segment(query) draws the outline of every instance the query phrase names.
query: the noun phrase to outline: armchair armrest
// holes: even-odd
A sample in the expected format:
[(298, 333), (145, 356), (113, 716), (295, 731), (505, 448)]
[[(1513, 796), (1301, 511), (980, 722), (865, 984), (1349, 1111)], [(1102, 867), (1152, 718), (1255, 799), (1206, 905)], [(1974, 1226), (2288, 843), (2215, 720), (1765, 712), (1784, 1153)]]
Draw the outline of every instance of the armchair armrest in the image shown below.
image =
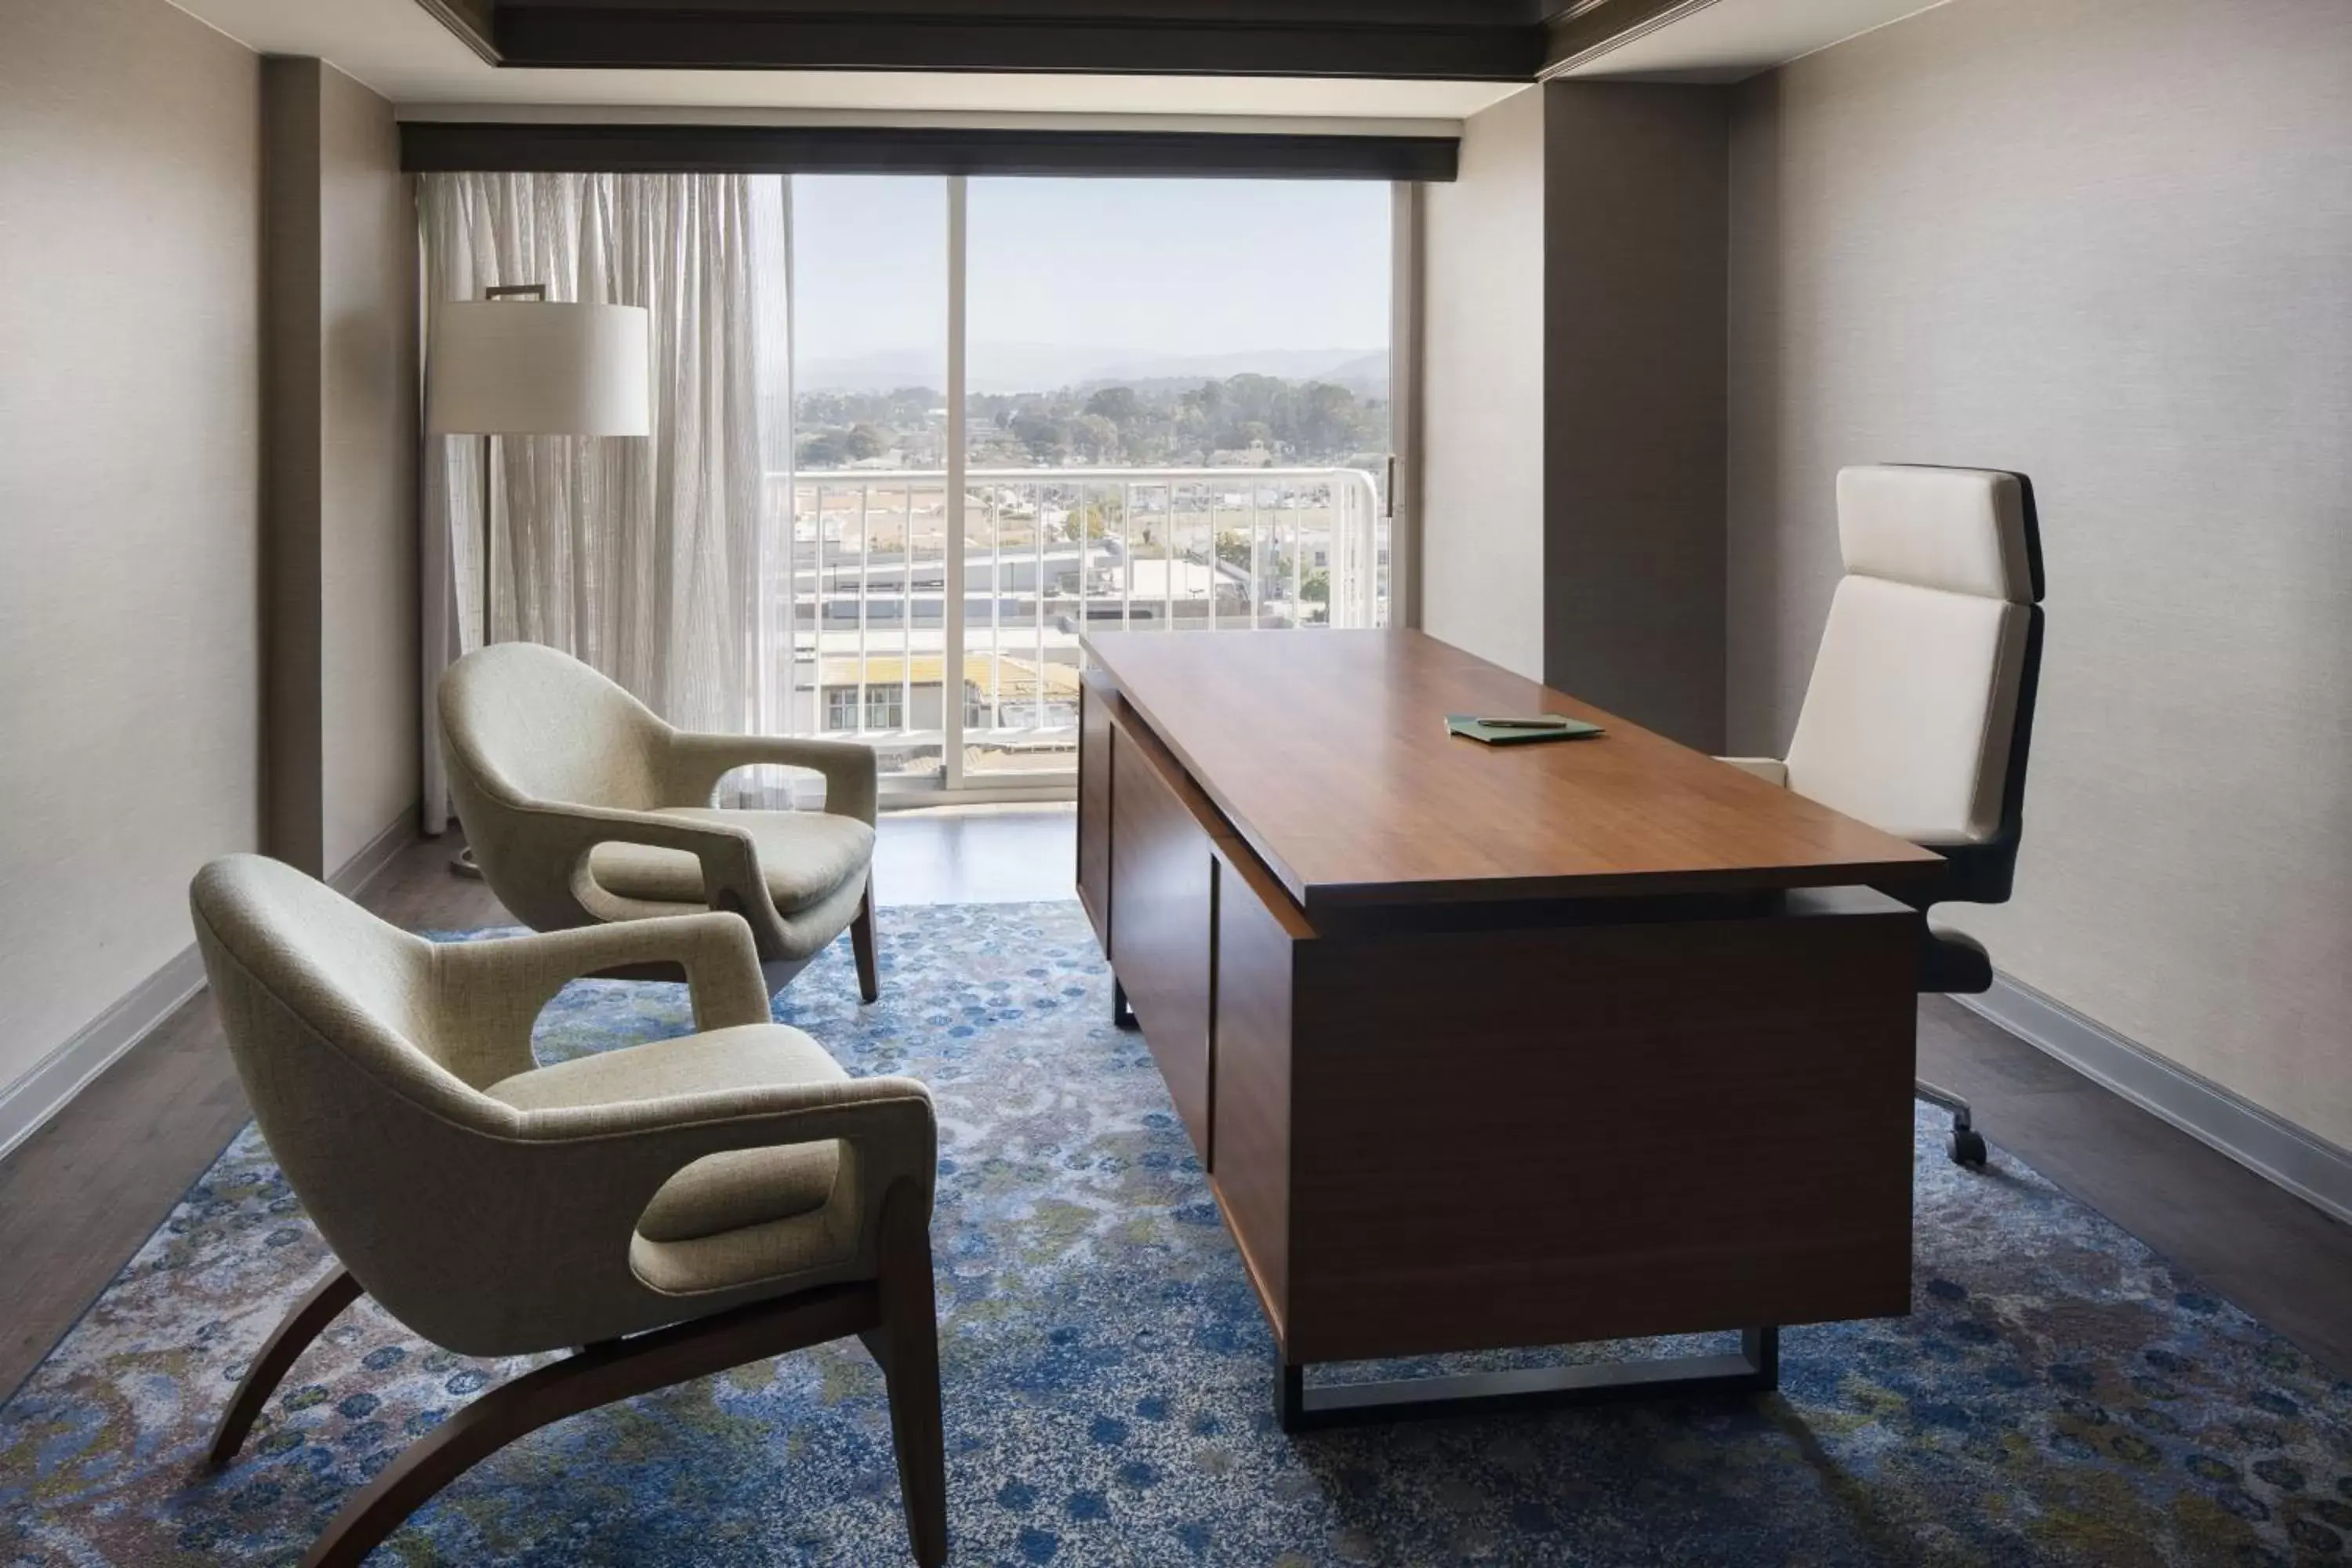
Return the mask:
[(517, 1122), (516, 1136), (532, 1142), (625, 1139), (653, 1148), (675, 1149), (680, 1167), (709, 1153), (838, 1139), (878, 1147), (883, 1152), (907, 1156), (891, 1162), (903, 1173), (920, 1173), (929, 1190), (936, 1155), (936, 1121), (929, 1089), (919, 1080), (899, 1077), (872, 1077), (816, 1082), (785, 1083), (649, 1100), (617, 1101), (524, 1112)]
[(451, 1047), (451, 1069), (478, 1088), (531, 1068), (530, 1034), (541, 1010), (572, 980), (623, 965), (675, 963), (685, 968), (698, 1031), (770, 1021), (769, 998), (750, 930), (742, 920), (728, 912), (646, 919), (547, 933), (436, 945), (433, 951), (434, 1001)]
[(734, 912), (750, 925), (757, 952), (772, 957), (786, 946), (786, 932), (767, 889), (751, 834), (740, 826), (606, 807), (533, 803), (514, 809), (535, 818), (536, 852), (560, 860), (572, 902), (587, 916), (610, 922), (628, 920), (642, 912), (610, 895), (595, 883), (588, 869), (591, 852), (602, 843), (634, 843), (689, 853), (699, 862), (707, 899), (713, 909)]
[(1786, 763), (1778, 759), (1755, 757), (1718, 757), (1717, 760), (1779, 787), (1787, 787), (1788, 778)]
[(764, 764), (802, 768), (818, 772), (826, 780), (824, 812), (875, 823), (878, 795), (878, 767), (875, 750), (865, 742), (791, 737), (676, 732), (670, 739), (667, 784), (677, 805), (709, 805), (721, 776), (740, 767)]
[(836, 1140), (848, 1146), (855, 1161), (858, 1226), (869, 1249), (879, 1230), (884, 1202), (894, 1184), (909, 1184), (920, 1198), (919, 1214), (930, 1214), (938, 1161), (936, 1115), (928, 1088), (911, 1078), (877, 1077), (812, 1083), (777, 1084), (655, 1100), (618, 1102), (524, 1112), (511, 1132), (519, 1145), (551, 1154), (588, 1155), (603, 1173), (593, 1193), (578, 1193), (567, 1220), (580, 1222), (583, 1234), (625, 1236), (661, 1185), (691, 1163), (717, 1153)]
[[(646, 1242), (636, 1229), (660, 1189), (688, 1167), (712, 1155), (830, 1141), (841, 1143), (843, 1173), (823, 1208), (809, 1215), (829, 1257), (811, 1262), (841, 1279), (884, 1254), (885, 1210), (895, 1190), (927, 1224), (936, 1184), (937, 1122), (929, 1093), (921, 1083), (899, 1077), (752, 1085), (673, 1097), (523, 1110), (499, 1106), (496, 1124), (467, 1142), (459, 1165), (431, 1184), (445, 1201), (479, 1202), (466, 1224), (431, 1230), (437, 1246), (429, 1288), (404, 1303), (416, 1315), (458, 1319), (458, 1343), (478, 1354), (584, 1342), (700, 1315), (699, 1283), (671, 1290), (660, 1282), (661, 1244)], [(459, 1281), (515, 1273), (467, 1312)]]

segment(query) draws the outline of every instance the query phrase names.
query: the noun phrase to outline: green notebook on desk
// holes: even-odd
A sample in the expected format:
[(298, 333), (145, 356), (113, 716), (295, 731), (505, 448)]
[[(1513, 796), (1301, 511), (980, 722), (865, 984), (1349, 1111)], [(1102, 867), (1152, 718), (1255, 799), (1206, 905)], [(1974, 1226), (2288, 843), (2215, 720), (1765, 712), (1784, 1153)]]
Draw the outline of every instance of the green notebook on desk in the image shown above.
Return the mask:
[(1447, 732), (1491, 745), (1512, 745), (1579, 739), (1602, 734), (1601, 726), (1558, 715), (1543, 714), (1517, 716), (1449, 714), (1445, 719)]

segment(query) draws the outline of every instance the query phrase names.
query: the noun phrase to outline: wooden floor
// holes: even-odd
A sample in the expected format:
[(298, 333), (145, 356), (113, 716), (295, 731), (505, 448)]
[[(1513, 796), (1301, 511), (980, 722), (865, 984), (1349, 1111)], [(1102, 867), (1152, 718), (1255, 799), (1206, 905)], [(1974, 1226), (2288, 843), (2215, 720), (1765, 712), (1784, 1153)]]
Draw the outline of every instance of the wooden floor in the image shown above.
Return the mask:
[[(1986, 1137), (2145, 1240), (2203, 1283), (2291, 1338), (2341, 1374), (2352, 1375), (2352, 1231), (1949, 1001), (1929, 997), (1921, 1004), (1921, 1073), (1970, 1098)], [(199, 994), (0, 1164), (0, 1389), (12, 1392), (121, 1268), (247, 1117), (208, 998)], [(1075, 816), (1069, 807), (981, 807), (887, 815), (877, 851), (877, 891), (881, 905), (1070, 898)], [(380, 876), (362, 901), (388, 920), (410, 929), (469, 929), (509, 921), (483, 885), (447, 873), (455, 839), (415, 845)]]
[(2339, 1375), (2352, 1375), (2352, 1229), (1947, 997), (1922, 998), (1918, 1071), (1927, 1080), (1955, 1089), (1971, 1100), (1975, 1123), (1997, 1150), (2010, 1151), (2063, 1190), (2107, 1216), (2197, 1278), (2206, 1289), (2234, 1302), (2326, 1363)]

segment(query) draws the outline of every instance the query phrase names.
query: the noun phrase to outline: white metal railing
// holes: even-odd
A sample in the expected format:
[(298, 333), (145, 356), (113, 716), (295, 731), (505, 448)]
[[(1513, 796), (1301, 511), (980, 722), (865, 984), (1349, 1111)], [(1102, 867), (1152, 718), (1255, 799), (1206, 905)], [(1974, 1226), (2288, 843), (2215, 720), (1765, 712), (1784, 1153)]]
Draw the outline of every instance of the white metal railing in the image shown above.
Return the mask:
[(860, 469), (767, 476), (765, 726), (774, 732), (861, 735), (875, 741), (898, 773), (928, 772), (927, 758), (960, 745), (994, 773), (1066, 769), (1074, 741), (1081, 634), (1104, 629), (1202, 631), (1381, 626), (1388, 619), (1387, 524), (1373, 476), (1356, 468), (1089, 468), (969, 469), (963, 476), (963, 647), (953, 658), (947, 646), (949, 475), (941, 470)]

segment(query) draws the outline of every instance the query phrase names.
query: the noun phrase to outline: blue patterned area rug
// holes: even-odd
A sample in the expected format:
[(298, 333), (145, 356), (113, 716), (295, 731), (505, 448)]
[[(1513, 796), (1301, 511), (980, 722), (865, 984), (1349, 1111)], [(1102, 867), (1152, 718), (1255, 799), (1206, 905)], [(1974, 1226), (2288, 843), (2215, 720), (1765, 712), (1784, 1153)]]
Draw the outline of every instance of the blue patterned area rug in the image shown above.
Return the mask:
[[(883, 921), (884, 1002), (859, 1008), (845, 951), (836, 949), (788, 989), (778, 1016), (814, 1032), (855, 1072), (908, 1072), (930, 1082), (940, 1100), (942, 1171), (936, 1226), (955, 1563), (976, 1564), (1408, 1564), (2282, 1563), (2336, 1561), (2352, 1537), (2352, 1388), (2006, 1156), (1975, 1175), (1943, 1158), (1941, 1118), (1918, 1116), (1916, 1308), (1909, 1319), (1788, 1331), (1781, 1394), (1744, 1405), (1660, 1405), (1285, 1436), (1271, 1421), (1272, 1342), (1140, 1039), (1108, 1027), (1108, 974), (1074, 903), (892, 910)], [(247, 1130), (0, 1414), (0, 1563), (292, 1563), (356, 1486), (471, 1394), (527, 1363), (479, 1363), (434, 1350), (363, 1301), (303, 1357), (234, 1468), (208, 1478), (198, 1458), (244, 1361), (329, 1261), (256, 1133)], [(880, 1375), (854, 1341), (762, 1363), (560, 1423), (505, 1450), (428, 1504), (374, 1559), (381, 1564), (886, 1564), (907, 1562)], [(559, 1058), (687, 1029), (683, 987), (593, 981), (569, 988), (541, 1022), (541, 1056)]]

